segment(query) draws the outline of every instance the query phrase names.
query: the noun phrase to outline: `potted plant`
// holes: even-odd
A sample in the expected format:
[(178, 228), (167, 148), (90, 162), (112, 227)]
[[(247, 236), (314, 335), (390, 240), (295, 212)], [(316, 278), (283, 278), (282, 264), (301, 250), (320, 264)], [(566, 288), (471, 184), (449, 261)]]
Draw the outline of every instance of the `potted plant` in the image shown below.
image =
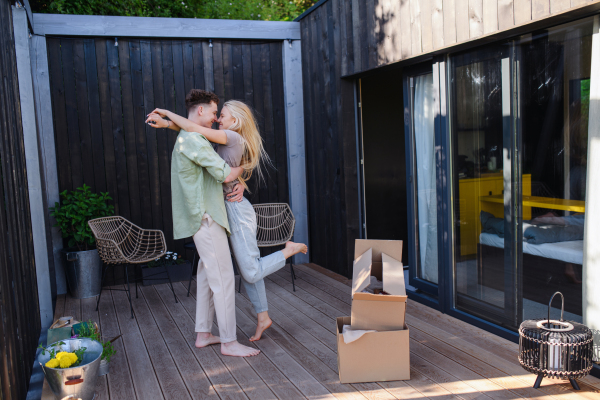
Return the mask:
[(85, 185), (73, 191), (63, 191), (60, 195), (60, 203), (55, 203), (55, 206), (50, 208), (51, 214), (56, 220), (56, 224), (66, 242), (68, 248), (62, 250), (67, 281), (71, 295), (75, 298), (79, 299), (97, 296), (101, 289), (101, 275), (102, 263), (95, 247), (95, 239), (87, 221), (92, 219), (114, 215), (114, 207), (106, 202), (113, 199), (106, 193), (95, 194), (91, 192), (90, 187)]
[(101, 343), (91, 338), (78, 338), (74, 339), (67, 339), (49, 345), (45, 347), (40, 346), (42, 350), (36, 359), (40, 364), (50, 388), (57, 399), (74, 398), (86, 399), (88, 400), (93, 398), (101, 359), (102, 347)]
[(109, 374), (109, 367), (111, 358), (116, 352), (112, 343), (120, 337), (121, 335), (109, 340), (103, 341), (97, 324), (90, 319), (88, 322), (83, 322), (74, 326), (74, 331), (75, 335), (71, 338), (89, 338), (102, 344), (102, 348), (101, 359), (98, 371), (98, 376)]
[(191, 263), (180, 256), (176, 253), (168, 251), (165, 255), (150, 262), (142, 267), (143, 285), (149, 285), (167, 283), (169, 275), (172, 282), (176, 282), (189, 280), (191, 271)]

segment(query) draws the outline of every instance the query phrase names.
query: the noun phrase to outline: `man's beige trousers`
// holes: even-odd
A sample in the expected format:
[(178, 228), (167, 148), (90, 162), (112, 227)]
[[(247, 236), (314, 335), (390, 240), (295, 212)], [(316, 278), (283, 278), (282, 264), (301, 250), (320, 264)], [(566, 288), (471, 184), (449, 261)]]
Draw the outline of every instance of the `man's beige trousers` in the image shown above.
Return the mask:
[(196, 332), (211, 332), (213, 323), (213, 316), (216, 312), (217, 321), (219, 328), (221, 343), (236, 341), (235, 292), (235, 284), (233, 267), (226, 232), (224, 228), (215, 222), (209, 215), (205, 213), (202, 220), (201, 228), (193, 237), (200, 259), (198, 267), (197, 280)]

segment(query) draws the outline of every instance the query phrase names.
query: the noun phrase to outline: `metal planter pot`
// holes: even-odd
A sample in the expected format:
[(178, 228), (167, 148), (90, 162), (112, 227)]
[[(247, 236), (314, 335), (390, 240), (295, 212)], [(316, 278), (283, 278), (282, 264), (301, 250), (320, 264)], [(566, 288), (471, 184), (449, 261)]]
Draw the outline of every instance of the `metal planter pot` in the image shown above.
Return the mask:
[(96, 249), (85, 251), (71, 251), (63, 250), (62, 253), (64, 258), (66, 277), (70, 293), (74, 298), (79, 299), (94, 297), (100, 294), (101, 286), (102, 262)]
[(56, 348), (56, 352), (61, 351), (71, 352), (82, 347), (86, 348), (82, 363), (76, 367), (63, 369), (46, 367), (45, 365), (51, 358), (48, 350), (44, 354), (40, 352), (37, 359), (41, 366), (50, 387), (57, 400), (71, 399), (92, 400), (95, 395), (95, 387), (103, 348), (101, 343), (88, 338), (82, 339), (71, 339), (63, 340), (64, 345), (58, 345), (58, 342), (47, 347), (46, 350)]

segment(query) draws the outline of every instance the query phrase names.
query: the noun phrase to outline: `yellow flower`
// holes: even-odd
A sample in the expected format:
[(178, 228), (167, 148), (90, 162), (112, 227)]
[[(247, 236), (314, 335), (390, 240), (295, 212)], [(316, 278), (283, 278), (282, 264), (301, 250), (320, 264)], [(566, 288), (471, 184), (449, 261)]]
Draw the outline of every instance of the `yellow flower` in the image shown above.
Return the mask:
[(59, 352), (54, 359), (49, 360), (46, 364), (47, 367), (54, 368), (68, 368), (78, 360), (77, 355), (73, 353), (65, 352)]
[(77, 357), (75, 354), (71, 353), (67, 353), (60, 358), (60, 367), (63, 368), (68, 368), (74, 363), (77, 361)]
[(47, 367), (51, 368), (55, 368), (59, 367), (59, 360), (55, 358), (50, 360), (44, 365)]

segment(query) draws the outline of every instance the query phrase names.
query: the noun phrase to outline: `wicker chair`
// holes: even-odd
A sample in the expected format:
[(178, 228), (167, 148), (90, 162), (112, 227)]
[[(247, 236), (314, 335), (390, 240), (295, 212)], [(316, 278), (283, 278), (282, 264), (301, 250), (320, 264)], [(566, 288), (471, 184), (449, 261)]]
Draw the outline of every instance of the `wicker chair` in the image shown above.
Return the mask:
[[(295, 218), (288, 204), (284, 203), (266, 203), (264, 204), (257, 204), (253, 205), (256, 214), (257, 222), (257, 241), (258, 247), (267, 247), (284, 246), (292, 237), (294, 233), (295, 223)], [(295, 273), (293, 268), (293, 264), (290, 260), (291, 277), (294, 291), (295, 291)]]
[[(131, 300), (128, 268), (129, 264), (139, 265), (156, 259), (164, 255), (167, 249), (163, 232), (159, 230), (142, 229), (124, 218), (119, 216), (92, 219), (88, 223), (95, 237), (99, 255), (105, 264), (102, 276), (103, 285), (107, 267), (118, 265), (123, 265), (125, 269), (125, 277), (128, 289), (107, 289), (126, 291), (130, 304), (132, 318), (134, 317)], [(166, 270), (176, 302), (177, 301), (167, 267)], [(135, 279), (136, 297), (138, 297), (137, 285), (139, 280)], [(97, 299), (97, 312), (102, 292)]]

